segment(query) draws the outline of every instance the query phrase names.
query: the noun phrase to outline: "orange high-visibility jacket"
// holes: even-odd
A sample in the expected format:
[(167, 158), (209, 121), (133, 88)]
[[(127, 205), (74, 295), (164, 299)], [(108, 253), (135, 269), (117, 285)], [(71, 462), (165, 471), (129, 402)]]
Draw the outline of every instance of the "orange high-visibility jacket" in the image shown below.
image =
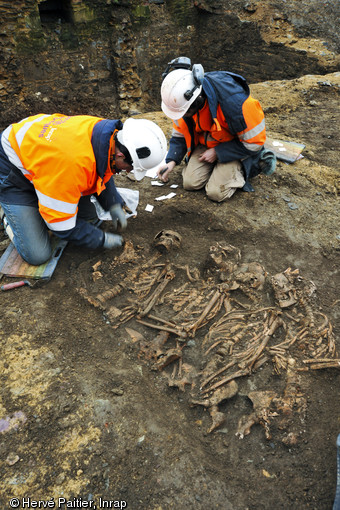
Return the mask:
[[(92, 137), (95, 126), (104, 119), (88, 116), (68, 116), (60, 114), (47, 115), (39, 114), (25, 119), (8, 127), (2, 134), (1, 141), (4, 150), (9, 160), (33, 185), (38, 198), (40, 213), (49, 228), (57, 233), (72, 230), (76, 224), (78, 203), (81, 196), (95, 193), (100, 194), (105, 188), (106, 184), (112, 176), (108, 151), (103, 156), (102, 170), (98, 174), (98, 162), (95, 155)], [(113, 138), (111, 131), (108, 142)]]
[(186, 153), (189, 158), (195, 147), (199, 144), (215, 148), (219, 162), (226, 162), (251, 158), (257, 159), (266, 139), (265, 122), (264, 114), (259, 102), (251, 96), (246, 80), (241, 76), (222, 71), (218, 71), (205, 74), (202, 86), (207, 98), (204, 105), (197, 114), (190, 118), (185, 117), (173, 122), (173, 131), (169, 151), (166, 158), (166, 162), (173, 160), (179, 164)]
[[(264, 117), (262, 109), (258, 101), (249, 96), (243, 104), (243, 113), (247, 126), (244, 130), (233, 135), (223, 114), (221, 106), (218, 105), (216, 118), (213, 119), (209, 109), (208, 101), (206, 101), (204, 106), (198, 113), (193, 116), (194, 126), (193, 135), (194, 133), (194, 146), (199, 144), (206, 145), (208, 148), (215, 147), (224, 142), (228, 142), (237, 138), (248, 151), (256, 152), (261, 149), (266, 139)], [(192, 137), (188, 126), (183, 118), (174, 122), (174, 129), (180, 133), (183, 133), (185, 138), (187, 147), (189, 154), (191, 153)]]

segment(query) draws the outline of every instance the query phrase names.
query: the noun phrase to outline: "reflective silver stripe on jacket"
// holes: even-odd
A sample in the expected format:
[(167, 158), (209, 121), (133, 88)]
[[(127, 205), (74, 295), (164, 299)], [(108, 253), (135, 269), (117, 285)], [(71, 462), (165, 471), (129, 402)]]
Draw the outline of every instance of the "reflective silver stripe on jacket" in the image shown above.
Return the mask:
[(35, 189), (37, 195), (40, 203), (44, 206), (56, 211), (67, 214), (75, 214), (77, 209), (78, 203), (75, 204), (59, 200), (48, 196)]
[(3, 149), (9, 160), (12, 164), (16, 167), (25, 175), (31, 174), (23, 167), (23, 166), (20, 159), (10, 144), (8, 140), (8, 136), (13, 126), (9, 126), (2, 134), (1, 138), (1, 142)]
[(184, 134), (180, 132), (173, 128), (172, 131), (172, 136), (177, 137), (179, 137), (184, 138)]
[(243, 134), (238, 135), (240, 140), (242, 141), (243, 140), (245, 141), (255, 137), (256, 136), (262, 132), (265, 128), (265, 119), (263, 119), (262, 122), (250, 130)]
[[(20, 159), (11, 145), (8, 139), (10, 133), (12, 129), (12, 125), (9, 125), (3, 132), (1, 137), (1, 141), (4, 151), (8, 158), (11, 163), (15, 166), (25, 175), (29, 175), (32, 174), (28, 170), (24, 168)], [(20, 149), (24, 137), (27, 131), (34, 123), (38, 122), (50, 115), (42, 115), (36, 119), (23, 125), (19, 130), (15, 136), (17, 142)]]
[(263, 145), (251, 143), (241, 141), (242, 144), (247, 150), (256, 152), (260, 150), (263, 146)]
[(53, 198), (50, 197), (42, 193), (36, 189), (36, 193), (38, 197), (40, 204), (51, 209), (62, 213), (74, 215), (72, 217), (58, 222), (49, 223), (45, 220), (46, 225), (52, 230), (56, 231), (60, 231), (67, 230), (74, 228), (76, 224), (76, 213), (78, 204), (70, 203)]

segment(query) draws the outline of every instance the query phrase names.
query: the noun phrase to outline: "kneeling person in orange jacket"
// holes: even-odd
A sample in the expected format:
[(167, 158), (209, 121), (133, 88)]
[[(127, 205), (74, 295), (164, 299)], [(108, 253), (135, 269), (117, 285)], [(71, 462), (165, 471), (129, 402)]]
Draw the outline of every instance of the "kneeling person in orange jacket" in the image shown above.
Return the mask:
[(110, 211), (114, 228), (124, 230), (127, 226), (126, 216), (123, 209), (124, 201), (116, 189), (113, 176), (123, 170), (129, 172), (133, 170), (137, 180), (142, 179), (148, 170), (159, 166), (166, 154), (166, 140), (163, 132), (154, 122), (142, 119), (128, 119), (124, 122), (89, 116), (68, 116), (60, 114), (38, 114), (11, 125), (2, 132), (0, 147), (0, 202), (4, 224), (19, 254), (30, 264), (38, 265), (47, 261), (51, 255), (50, 231), (61, 238), (83, 247), (93, 249), (103, 247), (109, 249), (122, 246), (122, 236), (101, 231), (91, 220), (98, 220), (90, 198), (93, 194), (105, 211)]
[(203, 67), (199, 64), (192, 65), (188, 57), (180, 57), (170, 62), (163, 76), (161, 91), (163, 113), (173, 120), (173, 131), (166, 159), (166, 165), (162, 165), (157, 172), (160, 179), (166, 182), (172, 169), (186, 156), (187, 164), (183, 171), (183, 187), (188, 190), (197, 190), (204, 187), (208, 197), (214, 201), (220, 202), (230, 198), (238, 188), (248, 191), (254, 191), (248, 180), (261, 172), (269, 175), (275, 171), (276, 159), (274, 153), (263, 148), (266, 138), (264, 114), (259, 102), (251, 96), (246, 80), (241, 76), (225, 71), (220, 71), (204, 73)]

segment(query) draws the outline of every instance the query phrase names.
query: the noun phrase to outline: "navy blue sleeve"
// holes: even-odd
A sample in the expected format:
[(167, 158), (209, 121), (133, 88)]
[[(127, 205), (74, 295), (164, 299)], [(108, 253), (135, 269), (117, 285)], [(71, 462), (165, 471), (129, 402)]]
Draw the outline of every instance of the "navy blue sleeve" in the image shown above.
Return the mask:
[(76, 224), (74, 228), (66, 231), (54, 231), (54, 234), (61, 238), (61, 239), (69, 241), (78, 246), (82, 246), (89, 249), (96, 249), (103, 246), (104, 240), (104, 232), (98, 228), (82, 219), (77, 219)]
[(122, 205), (125, 203), (123, 199), (117, 190), (114, 180), (112, 176), (105, 185), (106, 187), (99, 195), (95, 195), (99, 203), (105, 211), (108, 211), (112, 205), (114, 205), (118, 203)]
[[(218, 158), (219, 162), (224, 163), (245, 158), (256, 155), (258, 151), (251, 151), (245, 148), (241, 142), (236, 139), (230, 141), (221, 143), (214, 147)], [(260, 150), (263, 148), (261, 147), (258, 149)]]
[(172, 136), (169, 143), (169, 150), (166, 157), (166, 162), (175, 161), (176, 164), (180, 164), (180, 163), (184, 157), (187, 152), (187, 148), (185, 138), (183, 137)]

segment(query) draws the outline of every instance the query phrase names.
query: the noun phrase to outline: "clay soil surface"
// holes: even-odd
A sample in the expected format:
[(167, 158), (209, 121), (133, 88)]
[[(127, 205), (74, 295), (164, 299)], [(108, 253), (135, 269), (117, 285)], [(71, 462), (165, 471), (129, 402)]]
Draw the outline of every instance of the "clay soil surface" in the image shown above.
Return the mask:
[[(10, 498), (17, 497), (21, 506), (26, 499), (57, 502), (60, 497), (70, 502), (60, 508), (104, 507), (100, 498), (111, 501), (111, 509), (124, 501), (130, 509), (204, 508), (241, 510), (302, 509), (328, 510), (332, 507), (336, 484), (336, 439), (340, 431), (339, 368), (300, 370), (324, 342), (335, 341), (335, 353), (325, 352), (321, 357), (338, 358), (339, 344), (339, 186), (338, 135), (339, 73), (325, 76), (308, 76), (291, 81), (261, 83), (252, 86), (253, 95), (260, 99), (267, 116), (268, 137), (305, 144), (303, 158), (290, 165), (280, 161), (273, 176), (260, 175), (252, 181), (255, 193), (237, 192), (230, 201), (218, 205), (206, 199), (204, 192), (187, 193), (181, 186), (181, 168), (175, 168), (170, 184), (179, 184), (177, 189), (152, 186), (150, 177), (138, 183), (124, 177), (117, 178), (116, 185), (140, 191), (138, 211), (125, 232), (126, 250), (86, 252), (68, 244), (50, 281), (34, 288), (24, 287), (1, 293), (0, 415), (0, 507), (8, 510)], [(263, 365), (253, 364), (250, 373), (236, 378), (237, 388), (229, 399), (220, 400), (217, 409), (222, 422), (212, 433), (211, 403), (201, 404), (209, 395), (200, 390), (200, 371), (207, 370), (207, 359), (214, 360), (215, 371), (229, 363), (232, 353), (221, 350), (217, 362), (214, 347), (207, 355), (210, 328), (229, 307), (238, 313), (241, 330), (252, 322), (268, 320), (269, 313), (282, 319), (300, 336), (292, 348), (282, 352), (286, 361), (278, 371), (269, 346), (286, 338), (282, 324), (263, 349)], [(148, 349), (160, 331), (138, 321), (157, 323), (148, 314), (179, 324), (169, 300), (180, 287), (201, 289), (200, 314), (206, 299), (229, 279), (212, 261), (210, 247), (218, 244), (236, 247), (223, 260), (227, 263), (240, 250), (238, 265), (256, 263), (265, 271), (265, 279), (261, 288), (231, 286), (224, 296), (228, 297), (215, 317), (201, 323), (193, 335), (182, 338), (172, 332), (158, 353)], [(309, 282), (308, 307), (298, 302), (283, 310), (275, 299), (271, 277), (288, 269), (299, 270), (300, 282)], [(145, 316), (147, 297), (136, 293), (137, 281), (141, 282), (144, 263), (146, 284), (153, 270), (166, 268), (170, 279), (159, 300)], [(163, 229), (176, 231), (182, 238), (180, 246), (158, 256), (152, 240)], [(248, 430), (239, 424), (254, 412), (251, 394), (274, 391), (277, 404), (261, 408)], [(173, 384), (180, 372), (193, 368), (197, 371), (188, 384)], [(97, 296), (121, 284), (119, 293), (99, 306)], [(171, 125), (160, 113), (147, 115), (161, 124), (169, 137)], [(174, 198), (158, 202), (154, 199), (174, 191)], [(269, 309), (260, 316), (250, 314), (261, 306)], [(278, 405), (279, 397), (288, 399), (286, 407)], [(225, 334), (238, 348), (229, 328)], [(148, 296), (164, 281), (160, 277)], [(154, 205), (153, 213), (145, 211), (146, 204)], [(120, 321), (130, 309), (132, 318)], [(13, 280), (4, 276), (2, 284)], [(109, 221), (102, 228), (111, 230)], [(174, 350), (170, 359), (168, 347)], [(234, 373), (242, 368), (234, 365)]]

